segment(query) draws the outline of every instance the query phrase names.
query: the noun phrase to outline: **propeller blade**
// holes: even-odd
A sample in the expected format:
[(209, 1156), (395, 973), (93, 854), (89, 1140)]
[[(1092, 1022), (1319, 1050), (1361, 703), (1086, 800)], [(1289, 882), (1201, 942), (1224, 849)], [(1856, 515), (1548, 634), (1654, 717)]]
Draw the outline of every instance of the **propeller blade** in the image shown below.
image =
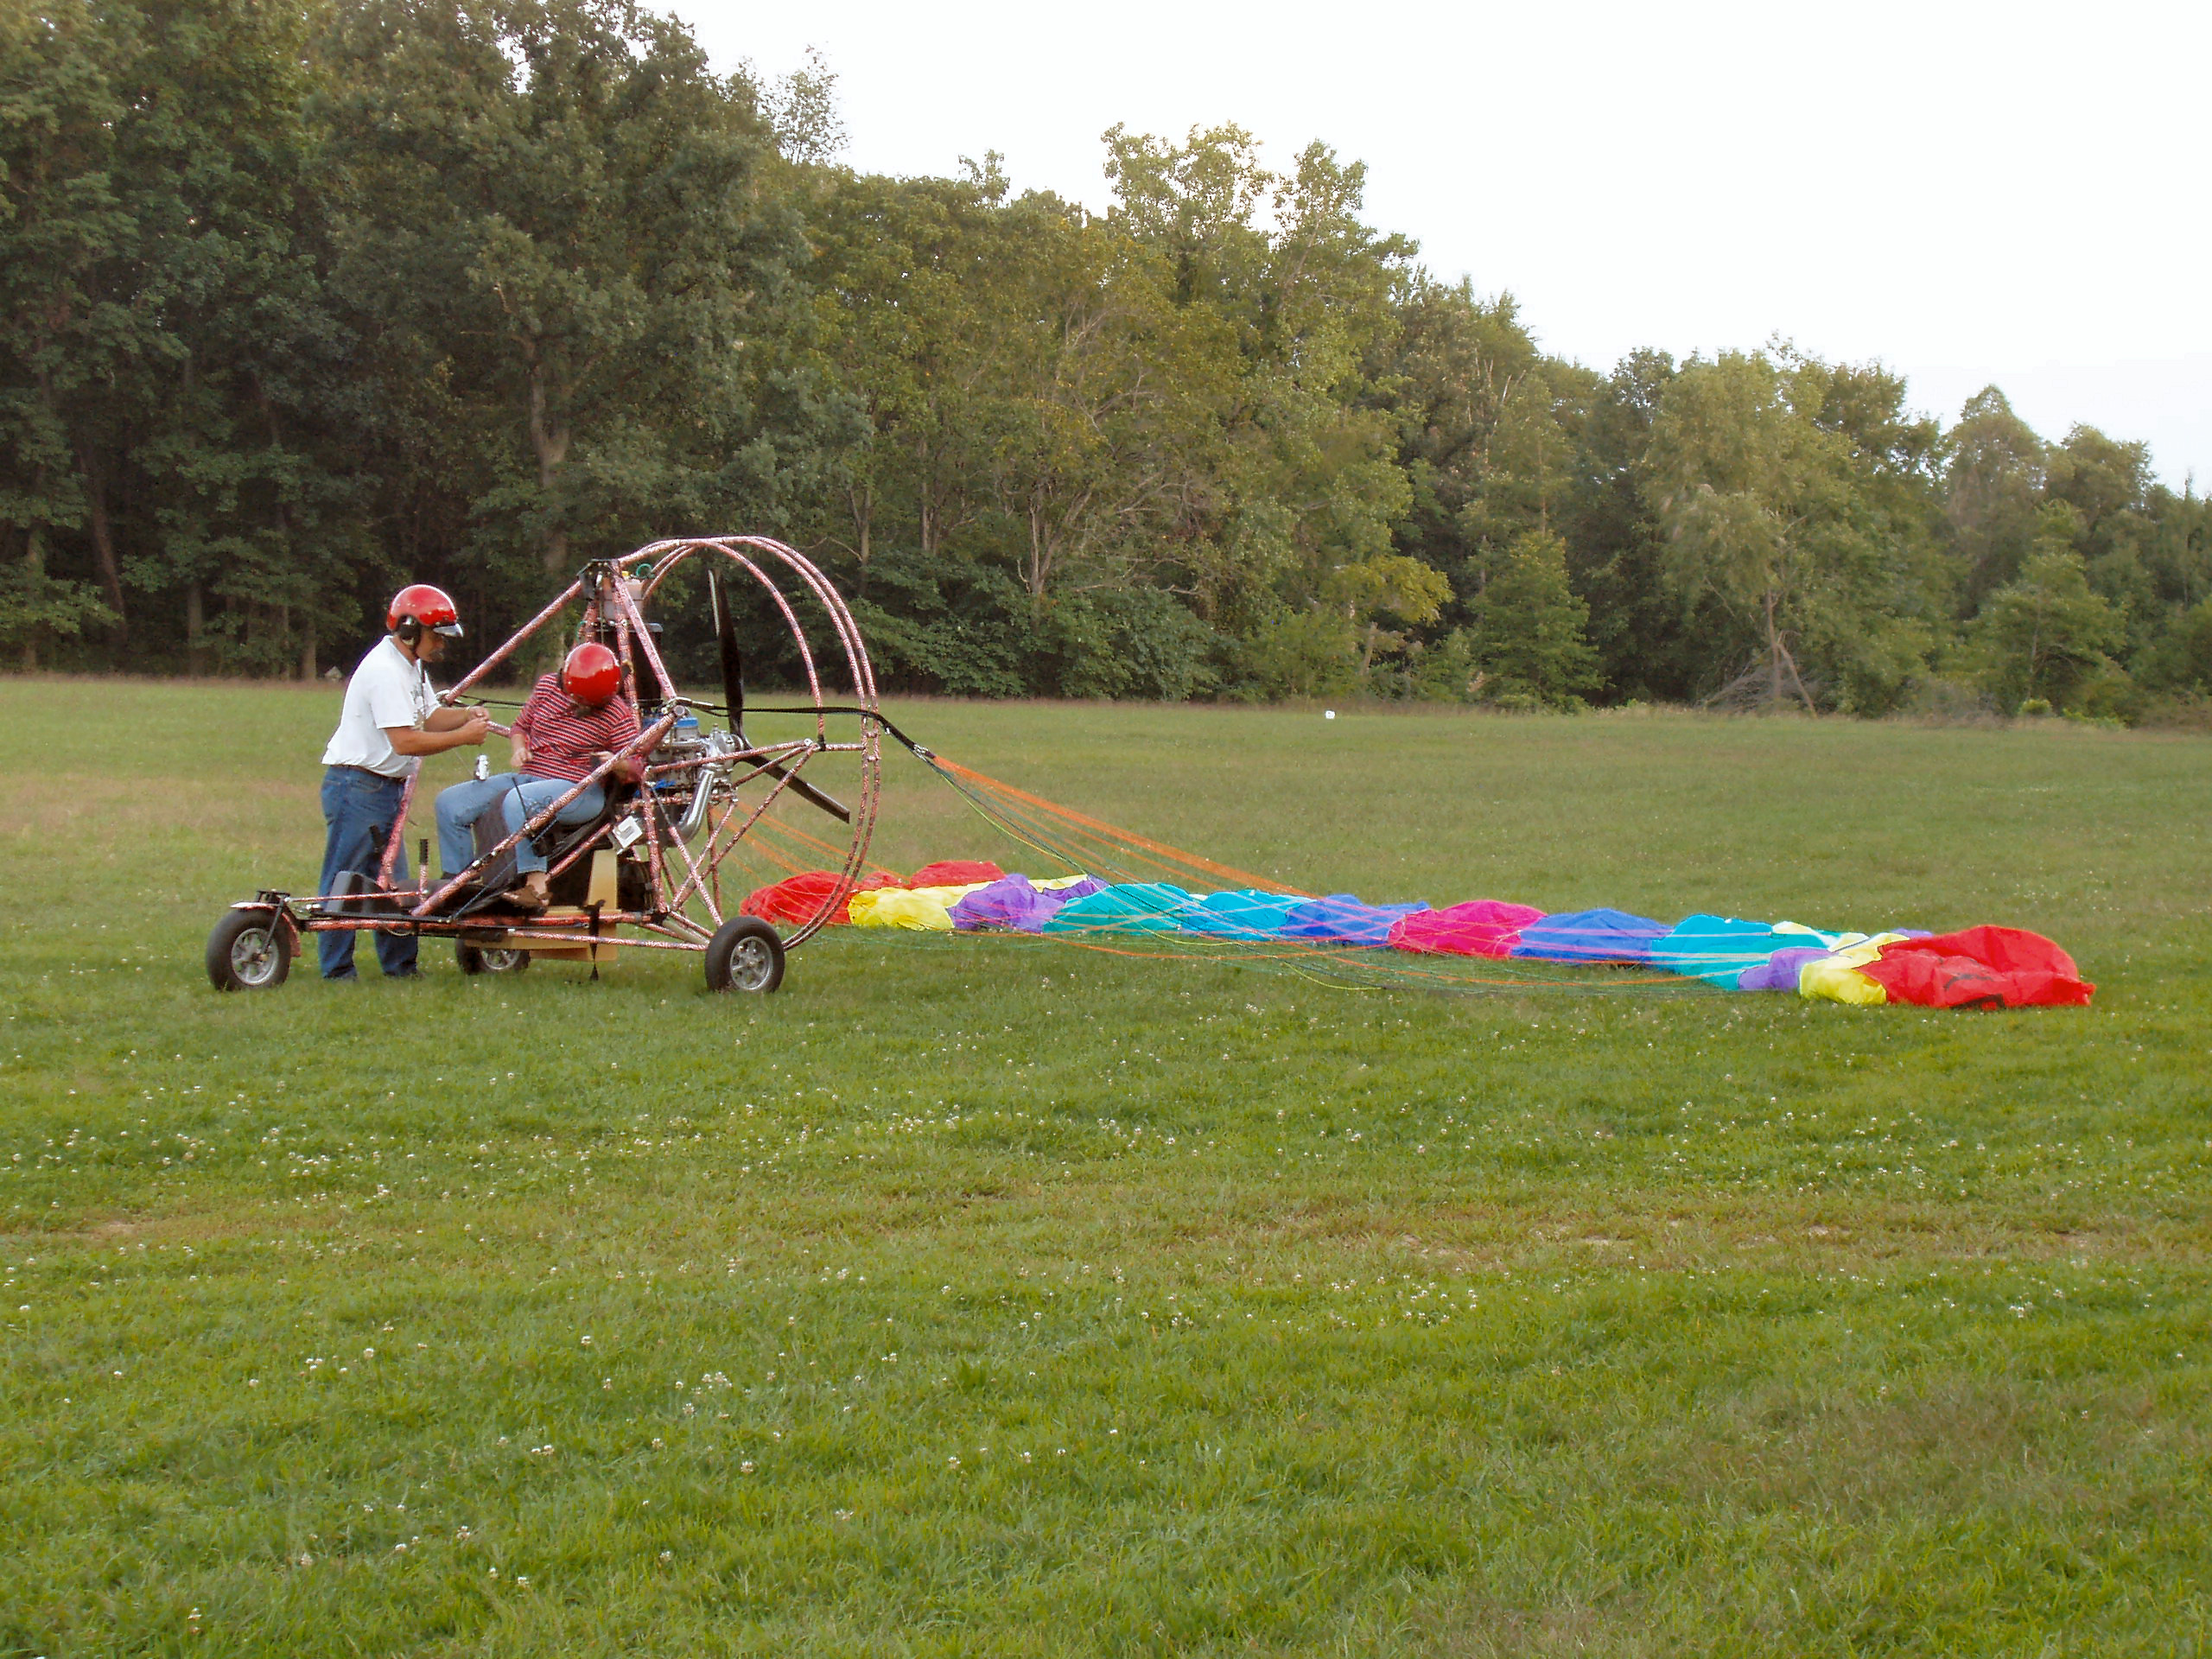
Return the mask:
[[(802, 777), (790, 777), (788, 785), (791, 791), (798, 795), (839, 821), (849, 823), (851, 817), (850, 810), (834, 798), (808, 783)], [(785, 769), (779, 766), (770, 768), (781, 776), (789, 776)]]
[[(744, 702), (741, 655), (736, 640), (734, 617), (722, 593), (720, 571), (709, 566), (708, 580), (719, 650), (725, 702), (729, 711), (730, 730), (741, 744), (745, 742), (742, 729)], [(842, 822), (850, 823), (850, 809), (797, 775), (785, 764), (770, 762), (762, 769), (787, 782), (787, 789)]]
[(723, 594), (720, 572), (710, 567), (708, 574), (710, 597), (717, 639), (723, 692), (732, 733), (742, 741), (744, 708), (742, 659), (736, 639), (734, 617)]

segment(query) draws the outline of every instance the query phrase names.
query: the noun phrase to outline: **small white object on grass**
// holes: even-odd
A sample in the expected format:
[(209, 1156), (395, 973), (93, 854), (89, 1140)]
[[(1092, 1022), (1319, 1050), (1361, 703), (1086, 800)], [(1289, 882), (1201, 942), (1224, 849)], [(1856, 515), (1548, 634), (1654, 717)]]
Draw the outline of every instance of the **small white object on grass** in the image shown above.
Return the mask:
[(1325, 710), (1324, 719), (1332, 721), (1337, 717), (1334, 709)]

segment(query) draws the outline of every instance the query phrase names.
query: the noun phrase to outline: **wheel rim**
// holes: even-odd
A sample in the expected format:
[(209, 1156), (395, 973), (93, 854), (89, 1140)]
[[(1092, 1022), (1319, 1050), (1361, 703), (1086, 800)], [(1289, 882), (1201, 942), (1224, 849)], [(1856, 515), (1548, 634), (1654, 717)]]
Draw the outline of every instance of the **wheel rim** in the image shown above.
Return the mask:
[(767, 985), (774, 966), (773, 955), (768, 943), (758, 938), (746, 938), (738, 941), (731, 953), (729, 966), (732, 983), (740, 990), (756, 991)]
[(483, 969), (487, 972), (497, 973), (512, 972), (521, 964), (526, 953), (516, 949), (496, 948), (481, 950), (479, 953)]
[(257, 987), (270, 983), (274, 978), (282, 958), (272, 929), (251, 928), (241, 931), (232, 943), (229, 963), (233, 975), (244, 986)]

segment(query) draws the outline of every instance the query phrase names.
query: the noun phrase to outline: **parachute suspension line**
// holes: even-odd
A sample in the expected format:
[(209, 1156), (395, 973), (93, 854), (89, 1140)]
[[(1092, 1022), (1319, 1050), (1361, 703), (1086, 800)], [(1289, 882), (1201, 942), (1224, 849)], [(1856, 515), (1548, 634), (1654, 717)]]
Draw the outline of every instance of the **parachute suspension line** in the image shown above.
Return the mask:
[(1089, 830), (1063, 830), (1060, 826), (1014, 802), (999, 800), (940, 767), (940, 776), (968, 802), (974, 811), (1004, 835), (1061, 866), (1066, 874), (1089, 874), (1119, 882), (1157, 881), (1164, 876), (1186, 881), (1192, 879), (1192, 869), (1137, 852), (1108, 836)]
[[(807, 847), (830, 855), (842, 855), (842, 849), (802, 829), (795, 823), (770, 817), (763, 817), (755, 826), (755, 831), (765, 830), (786, 836)], [(871, 861), (866, 861), (866, 868), (871, 872), (896, 879), (897, 873)], [(791, 861), (779, 854), (773, 855), (789, 870), (795, 873), (810, 867)]]
[(929, 762), (990, 817), (995, 815), (981, 807), (977, 791), (987, 791), (1002, 800), (1017, 803), (1074, 826), (1105, 845), (1132, 850), (1140, 849), (1165, 857), (1143, 861), (1162, 869), (1201, 873), (1239, 888), (1272, 892), (1306, 899), (1316, 896), (1275, 880), (1212, 861), (1139, 835), (1058, 804), (939, 756), (929, 756)]
[[(1341, 989), (1403, 988), (1469, 994), (1704, 990), (1701, 983), (1677, 976), (1520, 959), (1409, 955), (1387, 947), (1274, 938), (1239, 938), (1177, 931), (1158, 933), (1107, 927), (1094, 935), (963, 933), (963, 940), (1007, 949), (1073, 947), (1113, 957), (1249, 966), (1291, 973), (1321, 986)], [(1110, 882), (1172, 882), (1195, 890), (1226, 887), (1310, 900), (1315, 896), (1287, 883), (1204, 857), (1124, 830), (909, 744), (909, 747), (991, 828), (1070, 874), (1089, 874)]]

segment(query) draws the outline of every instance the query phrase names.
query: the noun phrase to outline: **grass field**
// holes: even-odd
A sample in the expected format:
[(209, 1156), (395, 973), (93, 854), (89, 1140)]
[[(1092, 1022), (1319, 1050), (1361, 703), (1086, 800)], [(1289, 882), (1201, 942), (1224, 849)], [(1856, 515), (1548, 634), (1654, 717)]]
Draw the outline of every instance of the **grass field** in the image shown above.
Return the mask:
[[(305, 887), (320, 858), (316, 757), (337, 709), (331, 690), (1, 681), (0, 1027), (0, 1655), (2170, 1654), (2211, 1648), (2212, 741), (2058, 726), (2001, 730), (1662, 717), (1553, 720), (1145, 708), (912, 705), (896, 717), (946, 754), (1116, 822), (1317, 890), (1941, 928), (1995, 920), (2052, 933), (2101, 987), (2092, 1009), (1988, 1015), (1852, 1010), (1777, 996), (1352, 994), (1229, 967), (842, 932), (803, 948), (775, 997), (708, 999), (691, 957), (466, 981), (429, 945), (424, 978), (218, 997), (199, 958), (222, 906), (264, 885)], [(878, 853), (889, 864), (1007, 852), (917, 765), (893, 760)]]

